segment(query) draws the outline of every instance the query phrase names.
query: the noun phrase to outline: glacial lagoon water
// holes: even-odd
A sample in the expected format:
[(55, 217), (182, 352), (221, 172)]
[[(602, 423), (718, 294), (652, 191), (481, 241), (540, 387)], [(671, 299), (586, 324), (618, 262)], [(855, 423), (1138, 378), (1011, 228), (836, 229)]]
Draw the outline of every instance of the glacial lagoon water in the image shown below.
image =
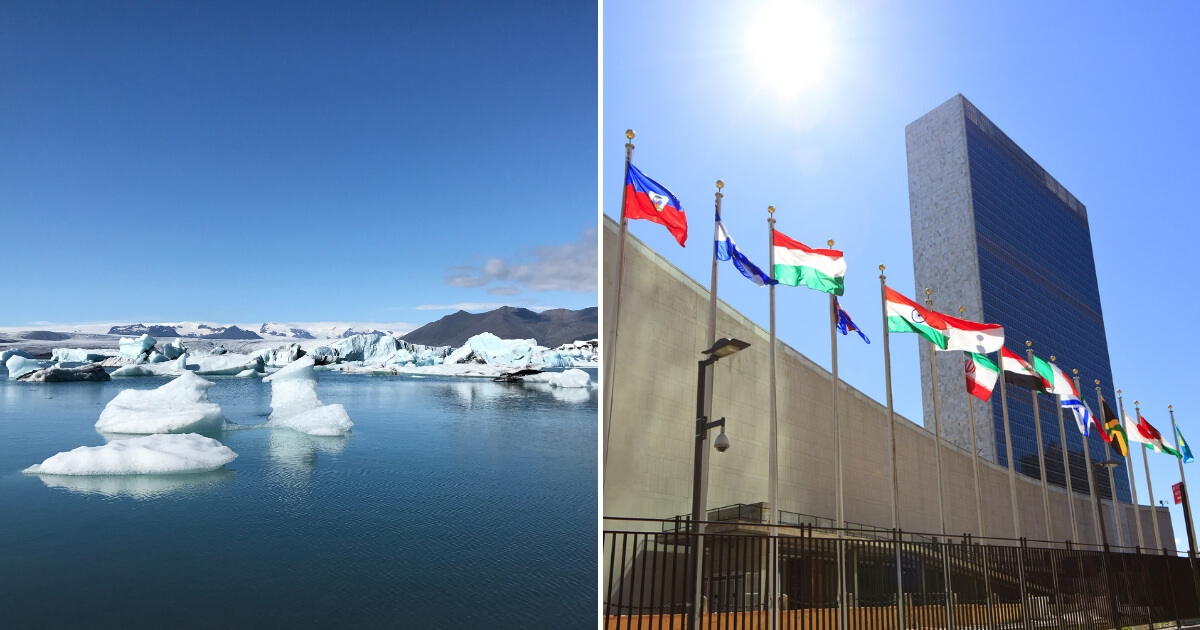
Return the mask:
[[(320, 373), (319, 395), (325, 404), (343, 403), (355, 425), (349, 438), (315, 438), (289, 430), (260, 428), (209, 433), (239, 454), (224, 470), (196, 475), (95, 477), (40, 477), (19, 471), (63, 450), (106, 443), (92, 427), (106, 403), (124, 388), (154, 388), (167, 378), (126, 378), (104, 383), (28, 384), (8, 381), (0, 368), (0, 628), (51, 627), (194, 628), (236, 627), (563, 628), (594, 626), (595, 611), (597, 470), (597, 390), (497, 383), (486, 380)], [(270, 412), (270, 386), (257, 379), (218, 378), (208, 394), (230, 421), (245, 425), (263, 423)]]

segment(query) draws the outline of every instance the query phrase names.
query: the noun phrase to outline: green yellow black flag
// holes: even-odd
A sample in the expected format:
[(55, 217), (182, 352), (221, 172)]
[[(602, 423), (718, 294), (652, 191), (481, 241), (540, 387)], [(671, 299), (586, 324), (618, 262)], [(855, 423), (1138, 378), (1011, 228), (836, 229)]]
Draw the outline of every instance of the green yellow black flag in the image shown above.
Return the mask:
[(1102, 400), (1102, 411), (1104, 419), (1104, 426), (1100, 436), (1117, 451), (1121, 457), (1127, 457), (1129, 453), (1127, 436), (1118, 418), (1108, 405), (1107, 402)]

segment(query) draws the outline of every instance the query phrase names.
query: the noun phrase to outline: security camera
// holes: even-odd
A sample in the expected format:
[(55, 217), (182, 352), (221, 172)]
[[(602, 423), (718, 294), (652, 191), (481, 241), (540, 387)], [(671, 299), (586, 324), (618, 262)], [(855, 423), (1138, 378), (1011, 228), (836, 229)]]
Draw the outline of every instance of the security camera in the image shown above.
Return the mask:
[(714, 447), (717, 451), (722, 453), (728, 450), (731, 445), (730, 441), (726, 434), (722, 431), (714, 440)]

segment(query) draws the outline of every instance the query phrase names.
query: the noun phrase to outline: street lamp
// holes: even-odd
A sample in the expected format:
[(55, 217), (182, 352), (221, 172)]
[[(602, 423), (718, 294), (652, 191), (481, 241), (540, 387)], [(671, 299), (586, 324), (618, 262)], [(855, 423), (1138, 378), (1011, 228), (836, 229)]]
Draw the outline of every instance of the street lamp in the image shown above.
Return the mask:
[[(1120, 465), (1121, 461), (1117, 459), (1110, 459), (1102, 462), (1092, 462), (1089, 473), (1092, 475), (1092, 487), (1097, 491), (1093, 493), (1093, 499), (1099, 518), (1101, 538), (1103, 546), (1107, 551), (1108, 545), (1105, 522), (1099, 500), (1098, 491), (1099, 487), (1095, 477), (1095, 470), (1102, 468), (1114, 468)], [(1114, 518), (1118, 518), (1115, 508), (1116, 502), (1114, 493)]]
[(749, 347), (750, 343), (736, 339), (720, 338), (711, 347), (701, 353), (707, 357), (698, 361), (698, 374), (694, 466), (692, 493), (692, 510), (690, 524), (692, 536), (692, 560), (690, 568), (694, 583), (692, 613), (689, 617), (689, 630), (694, 630), (698, 627), (700, 603), (700, 587), (701, 583), (700, 566), (703, 547), (699, 532), (702, 506), (701, 485), (703, 449), (709, 429), (720, 427), (722, 432), (714, 439), (714, 448), (719, 452), (724, 452), (730, 448), (730, 442), (724, 431), (725, 418), (710, 422), (704, 414), (705, 390), (705, 369), (721, 359)]

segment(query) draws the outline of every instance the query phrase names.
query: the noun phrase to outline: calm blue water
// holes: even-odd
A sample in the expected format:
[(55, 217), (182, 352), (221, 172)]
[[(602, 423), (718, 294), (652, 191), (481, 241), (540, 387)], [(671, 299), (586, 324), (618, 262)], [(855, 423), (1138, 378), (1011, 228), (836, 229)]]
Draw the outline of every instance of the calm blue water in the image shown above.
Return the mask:
[[(102, 383), (31, 384), (8, 382), (0, 369), (0, 628), (95, 627), (154, 628), (274, 627), (539, 628), (593, 627), (595, 623), (597, 467), (597, 391), (440, 378), (378, 377), (321, 372), (318, 391), (324, 403), (343, 403), (356, 426), (348, 438), (315, 438), (287, 430), (251, 429), (210, 434), (240, 455), (226, 470), (202, 475), (39, 478), (18, 471), (63, 450), (106, 442), (92, 427), (104, 405), (122, 389), (160, 387), (167, 379), (135, 378)], [(233, 423), (257, 424), (269, 416), (270, 387), (256, 379), (216, 378), (208, 396)]]

